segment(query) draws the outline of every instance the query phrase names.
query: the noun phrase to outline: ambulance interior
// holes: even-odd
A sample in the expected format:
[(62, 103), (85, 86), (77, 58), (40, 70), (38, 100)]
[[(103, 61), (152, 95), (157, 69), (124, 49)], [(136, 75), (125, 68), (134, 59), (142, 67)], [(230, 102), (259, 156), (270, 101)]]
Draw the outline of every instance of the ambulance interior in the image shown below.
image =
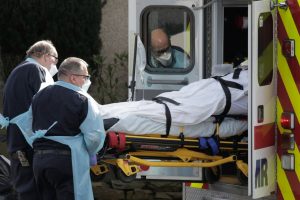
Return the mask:
[[(213, 16), (217, 18), (217, 23), (213, 26), (212, 30), (217, 30), (217, 33), (212, 33), (213, 35), (217, 34), (216, 38), (212, 40), (217, 42), (217, 44), (211, 44), (212, 48), (216, 48), (209, 51), (205, 52), (211, 52), (213, 54), (204, 56), (204, 63), (208, 64), (205, 66), (212, 66), (215, 64), (222, 64), (230, 63), (235, 67), (239, 65), (243, 62), (248, 59), (248, 6), (236, 6), (232, 7), (230, 4), (228, 5), (225, 4), (218, 9), (218, 12)], [(225, 164), (221, 165), (221, 176), (218, 182), (222, 182), (230, 184), (247, 186), (248, 181), (248, 177), (244, 174), (236, 167), (236, 163), (232, 162)], [(242, 135), (227, 139), (232, 144), (232, 148), (236, 150), (237, 155), (246, 163), (248, 163), (248, 148), (243, 150), (246, 146), (241, 147), (234, 145), (239, 141), (248, 142), (248, 138), (247, 133), (243, 133)], [(207, 77), (211, 76), (211, 69), (207, 68), (204, 73)], [(221, 27), (221, 29), (217, 27)], [(218, 55), (215, 57), (213, 56)]]
[(224, 31), (223, 54), (223, 63), (233, 63), (234, 66), (236, 66), (245, 60), (248, 56), (248, 31), (247, 26), (248, 28), (247, 11), (248, 13), (247, 7), (224, 7)]

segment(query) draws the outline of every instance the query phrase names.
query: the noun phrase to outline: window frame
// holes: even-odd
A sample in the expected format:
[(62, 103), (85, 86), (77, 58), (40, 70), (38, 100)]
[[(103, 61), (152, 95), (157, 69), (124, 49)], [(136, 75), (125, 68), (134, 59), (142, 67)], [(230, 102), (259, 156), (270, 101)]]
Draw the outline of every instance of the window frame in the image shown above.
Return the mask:
[[(270, 85), (272, 82), (274, 78), (274, 68), (273, 70), (275, 52), (273, 51), (274, 41), (273, 35), (274, 35), (273, 31), (274, 29), (273, 25), (274, 23), (271, 12), (262, 12), (264, 13), (260, 13), (259, 18), (262, 16), (264, 17), (268, 14), (268, 18), (264, 18), (263, 20), (264, 23), (269, 19), (272, 21), (268, 24), (266, 29), (261, 29), (264, 27), (258, 27), (258, 53), (257, 58), (258, 58), (257, 63), (258, 70), (257, 73), (257, 78), (258, 84), (260, 87)], [(269, 46), (271, 43), (272, 47), (271, 50), (272, 54), (272, 58), (271, 59), (272, 65), (270, 65), (271, 67), (268, 65), (262, 69), (262, 66), (260, 60), (261, 55), (263, 52), (264, 51), (260, 52), (261, 46), (262, 48), (264, 44), (265, 46), (265, 40), (266, 42), (268, 38), (263, 38), (261, 37), (265, 35), (259, 35), (262, 33), (268, 33), (267, 37), (268, 36), (271, 36), (272, 41), (271, 39)], [(268, 71), (269, 67), (271, 70), (268, 74), (263, 74), (259, 72), (261, 72), (265, 73), (265, 71)], [(258, 26), (259, 26), (260, 22), (258, 22)], [(269, 57), (267, 56), (263, 56), (267, 58)], [(265, 64), (265, 63), (266, 62), (262, 63)], [(264, 31), (266, 32), (261, 32)], [(271, 60), (266, 60), (269, 61)]]
[[(143, 9), (140, 15), (140, 33), (141, 39), (145, 47), (146, 55), (147, 62), (146, 63), (145, 71), (150, 74), (187, 74), (193, 70), (195, 62), (195, 19), (194, 14), (192, 10), (185, 6), (181, 6), (175, 5), (177, 6), (165, 5), (150, 5), (152, 6), (148, 6)], [(188, 67), (180, 69), (181, 68), (156, 68), (152, 67), (148, 64), (149, 62), (149, 57), (148, 59), (149, 51), (149, 41), (148, 28), (148, 17), (152, 10), (153, 11), (162, 10), (164, 9), (175, 9), (182, 10), (187, 13), (190, 19), (190, 64)]]

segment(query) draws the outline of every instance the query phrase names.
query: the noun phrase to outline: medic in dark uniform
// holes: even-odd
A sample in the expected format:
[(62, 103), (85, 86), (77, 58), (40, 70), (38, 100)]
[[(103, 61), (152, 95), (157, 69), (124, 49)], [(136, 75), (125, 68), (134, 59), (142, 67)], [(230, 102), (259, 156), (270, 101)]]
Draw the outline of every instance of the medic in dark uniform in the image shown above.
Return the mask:
[[(32, 98), (41, 88), (53, 83), (52, 77), (57, 71), (56, 65), (57, 63), (57, 52), (51, 41), (43, 40), (44, 41), (39, 41), (32, 45), (26, 52), (27, 56), (26, 60), (22, 62), (12, 71), (7, 80), (4, 89), (3, 112), (4, 116), (10, 119), (28, 110), (32, 100)], [(11, 174), (13, 186), (18, 194), (18, 199), (23, 200), (32, 200), (39, 199), (33, 174), (32, 165), (33, 150), (26, 142), (22, 134), (16, 125), (12, 124), (7, 127), (7, 144), (11, 162)]]
[(98, 103), (89, 95), (86, 92), (90, 84), (89, 76), (87, 68), (87, 63), (80, 58), (71, 57), (63, 61), (59, 68), (58, 77), (58, 81), (52, 85), (48, 86), (36, 94), (33, 99), (31, 107), (29, 110), (29, 120), (32, 116), (32, 131), (35, 134), (29, 133), (28, 141), (33, 144), (34, 153), (33, 164), (34, 174), (40, 195), (40, 199), (45, 200), (50, 200), (63, 199), (94, 200), (93, 195), (90, 177), (90, 166), (89, 158), (96, 154), (103, 146), (105, 135), (102, 118), (99, 111)]

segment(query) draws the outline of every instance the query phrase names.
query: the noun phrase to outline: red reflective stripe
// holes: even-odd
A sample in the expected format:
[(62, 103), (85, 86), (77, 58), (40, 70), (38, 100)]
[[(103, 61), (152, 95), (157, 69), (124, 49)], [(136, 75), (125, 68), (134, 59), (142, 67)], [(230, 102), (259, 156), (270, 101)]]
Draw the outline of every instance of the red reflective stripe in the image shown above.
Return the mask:
[(293, 111), (293, 108), (287, 92), (284, 84), (281, 77), (280, 73), (278, 73), (278, 85), (277, 89), (278, 93), (278, 97), (281, 105), (283, 109), (283, 111), (290, 112), (288, 111)]
[[(299, 92), (300, 90), (300, 67), (298, 62), (296, 58), (297, 57), (287, 58), (286, 60), (291, 71), (291, 73), (296, 84)], [(278, 39), (282, 47), (284, 42), (287, 39), (289, 39), (285, 28), (281, 18), (279, 14), (278, 17)]]
[(259, 126), (256, 126), (254, 129), (254, 148), (255, 150), (271, 146), (275, 145), (275, 124), (273, 123), (269, 124), (267, 124)]
[[(289, 186), (290, 185), (294, 195), (297, 198), (295, 199), (299, 199), (300, 197), (300, 190), (299, 192), (300, 184), (298, 178), (298, 177), (295, 171), (289, 171), (285, 170), (285, 172), (289, 182)], [(294, 167), (298, 167), (300, 166), (296, 166)]]
[(284, 200), (284, 199), (281, 192), (279, 185), (277, 183), (277, 190), (278, 188), (277, 193), (277, 200)]
[(296, 26), (298, 31), (298, 34), (300, 34), (300, 8), (298, 2), (299, 1), (293, 0), (288, 0), (287, 3), (291, 13)]

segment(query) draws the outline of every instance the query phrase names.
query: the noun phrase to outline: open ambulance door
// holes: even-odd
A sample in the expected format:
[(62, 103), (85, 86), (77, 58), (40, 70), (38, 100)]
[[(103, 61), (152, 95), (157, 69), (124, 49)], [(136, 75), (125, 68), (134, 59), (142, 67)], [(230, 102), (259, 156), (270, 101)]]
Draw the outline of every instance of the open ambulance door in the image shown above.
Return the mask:
[[(129, 81), (130, 85), (129, 96), (136, 100), (147, 99), (151, 99), (161, 93), (167, 91), (178, 90), (182, 87), (190, 83), (201, 79), (203, 71), (202, 66), (202, 48), (198, 48), (202, 45), (202, 20), (200, 20), (203, 10), (199, 9), (195, 10), (194, 7), (199, 5), (203, 1), (195, 0), (132, 0), (128, 0), (129, 14), (129, 73)], [(167, 62), (160, 61), (157, 59), (167, 47), (163, 49), (152, 48), (151, 45), (152, 40), (151, 35), (151, 31), (158, 28), (162, 28), (167, 32), (172, 49), (177, 52), (172, 54), (172, 60)], [(140, 36), (142, 42), (145, 48), (146, 66), (139, 66), (134, 62), (135, 48), (136, 35)]]
[(268, 196), (275, 191), (276, 167), (275, 129), (276, 99), (276, 93), (275, 86), (276, 78), (274, 30), (275, 15), (270, 10), (270, 0), (263, 0), (259, 1), (253, 1), (250, 8), (251, 18), (251, 27), (249, 30), (249, 35), (250, 39), (249, 50), (251, 53), (249, 61), (249, 74), (251, 82), (249, 90), (249, 119), (249, 144), (252, 151), (249, 151), (249, 189), (249, 193), (254, 199), (257, 198)]
[[(129, 16), (129, 73), (129, 83), (136, 80), (136, 84), (131, 84), (131, 87), (135, 85), (135, 89), (129, 88), (129, 95), (134, 100), (146, 99), (150, 100), (154, 97), (163, 92), (177, 90), (186, 85), (202, 78), (202, 53), (202, 48), (198, 48), (202, 45), (202, 19), (201, 21), (203, 9), (194, 9), (195, 6), (200, 6), (202, 0), (135, 0), (128, 0)], [(173, 46), (184, 55), (185, 55), (179, 64), (177, 63), (172, 67), (163, 67), (155, 62), (152, 57), (151, 38), (151, 31), (157, 28), (162, 28), (168, 33), (172, 47)], [(147, 179), (183, 180), (202, 181), (202, 169), (197, 167), (193, 168), (189, 167), (150, 167), (147, 171), (139, 172), (136, 178)], [(140, 37), (145, 49), (146, 61), (145, 69), (143, 71), (143, 66), (137, 66), (134, 70), (134, 48), (137, 34)], [(139, 55), (138, 51), (135, 55)]]

